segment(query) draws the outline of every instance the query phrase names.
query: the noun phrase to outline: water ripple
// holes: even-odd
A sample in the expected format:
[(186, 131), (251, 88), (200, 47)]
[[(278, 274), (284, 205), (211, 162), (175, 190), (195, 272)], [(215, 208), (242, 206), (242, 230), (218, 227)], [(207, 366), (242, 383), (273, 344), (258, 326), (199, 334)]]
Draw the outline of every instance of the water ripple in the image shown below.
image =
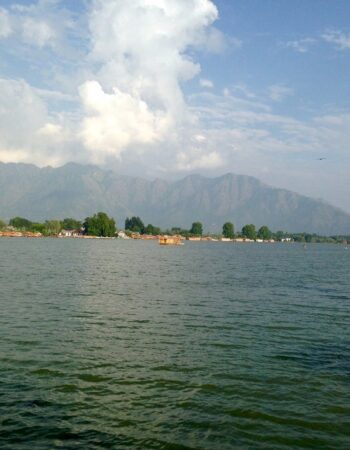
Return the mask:
[(348, 331), (350, 323), (350, 281), (348, 274), (350, 253), (336, 246), (311, 246), (307, 253), (299, 245), (241, 246), (189, 243), (178, 249), (162, 249), (155, 243), (108, 241), (56, 240), (14, 240), (0, 239), (0, 249), (7, 258), (0, 260), (1, 305), (0, 326), (0, 448), (15, 450), (39, 449), (114, 448), (181, 450), (194, 449), (350, 449), (350, 344)]

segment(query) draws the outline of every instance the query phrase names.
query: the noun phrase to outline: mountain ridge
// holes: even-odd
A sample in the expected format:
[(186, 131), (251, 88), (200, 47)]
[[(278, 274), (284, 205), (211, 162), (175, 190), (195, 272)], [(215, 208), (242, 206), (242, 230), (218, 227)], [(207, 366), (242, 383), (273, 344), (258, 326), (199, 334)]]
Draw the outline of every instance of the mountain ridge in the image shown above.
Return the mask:
[(321, 200), (317, 200), (285, 189), (272, 187), (251, 176), (228, 173), (213, 178), (209, 178), (199, 174), (191, 174), (179, 180), (167, 181), (158, 178), (150, 181), (142, 178), (120, 175), (110, 169), (106, 170), (94, 165), (83, 165), (71, 162), (57, 168), (49, 166), (40, 168), (32, 164), (0, 162), (0, 218), (7, 219), (16, 216), (22, 216), (32, 220), (43, 220), (53, 218), (74, 217), (81, 219), (98, 211), (104, 211), (116, 218), (118, 225), (122, 227), (126, 216), (139, 215), (145, 222), (164, 227), (177, 226), (189, 228), (194, 221), (201, 221), (207, 231), (219, 231), (225, 221), (232, 221), (238, 229), (247, 223), (255, 223), (257, 227), (265, 224), (274, 230), (280, 229), (292, 232), (315, 232), (321, 234), (350, 234), (350, 214)]

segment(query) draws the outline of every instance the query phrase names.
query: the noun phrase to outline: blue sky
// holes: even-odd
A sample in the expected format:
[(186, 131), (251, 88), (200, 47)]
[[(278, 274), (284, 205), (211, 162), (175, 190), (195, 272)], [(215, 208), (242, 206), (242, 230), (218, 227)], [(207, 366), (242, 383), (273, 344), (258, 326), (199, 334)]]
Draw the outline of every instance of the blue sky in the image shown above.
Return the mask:
[(0, 4), (0, 160), (58, 166), (70, 161), (100, 164), (125, 174), (174, 179), (193, 172), (211, 176), (232, 172), (253, 175), (267, 183), (325, 200), (350, 212), (350, 97), (349, 86), (350, 62), (350, 2), (346, 0), (149, 0), (95, 0), (77, 1), (49, 0), (19, 1), (2, 0)]

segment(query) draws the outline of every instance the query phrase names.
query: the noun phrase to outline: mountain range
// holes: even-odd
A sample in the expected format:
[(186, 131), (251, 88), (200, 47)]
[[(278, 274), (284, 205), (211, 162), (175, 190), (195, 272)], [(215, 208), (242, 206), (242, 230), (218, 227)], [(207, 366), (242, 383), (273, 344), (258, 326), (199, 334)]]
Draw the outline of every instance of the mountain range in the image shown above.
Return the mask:
[(165, 228), (175, 226), (189, 228), (194, 221), (202, 222), (205, 230), (214, 232), (222, 229), (222, 224), (227, 221), (233, 222), (237, 231), (246, 223), (254, 223), (257, 227), (267, 224), (273, 231), (282, 230), (293, 232), (313, 232), (326, 235), (339, 234), (350, 234), (350, 215), (345, 212), (322, 201), (313, 199), (284, 189), (275, 188), (265, 184), (253, 177), (229, 173), (215, 178), (209, 178), (199, 175), (190, 175), (178, 181), (168, 181), (157, 179), (150, 181), (145, 179), (120, 175), (110, 170), (105, 170), (96, 166), (70, 163), (58, 168), (46, 167), (40, 168), (30, 164), (0, 163), (0, 218), (4, 219), (19, 216), (35, 221), (50, 219), (70, 217), (82, 219), (99, 211), (103, 211), (115, 218), (120, 228), (124, 226), (125, 218), (135, 215), (141, 217), (144, 222)]

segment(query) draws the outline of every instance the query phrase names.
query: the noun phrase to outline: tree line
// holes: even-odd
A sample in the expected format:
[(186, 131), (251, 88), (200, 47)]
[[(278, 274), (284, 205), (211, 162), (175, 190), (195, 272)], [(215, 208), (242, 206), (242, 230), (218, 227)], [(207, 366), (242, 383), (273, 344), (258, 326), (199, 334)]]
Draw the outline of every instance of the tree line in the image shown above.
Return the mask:
[(11, 227), (19, 231), (36, 233), (40, 233), (45, 236), (54, 236), (59, 234), (63, 230), (75, 230), (83, 234), (95, 236), (108, 237), (114, 236), (117, 230), (115, 220), (103, 212), (99, 212), (91, 216), (86, 218), (83, 222), (72, 218), (66, 218), (62, 220), (47, 220), (43, 222), (34, 222), (22, 217), (15, 217), (10, 219), (7, 225), (4, 221), (0, 220), (0, 229), (4, 229), (7, 227)]
[[(47, 220), (42, 223), (38, 222), (34, 222), (22, 217), (15, 217), (10, 219), (7, 225), (6, 221), (0, 220), (0, 231), (9, 226), (17, 230), (22, 231), (38, 232), (45, 236), (57, 235), (63, 230), (79, 230), (80, 233), (93, 236), (110, 237), (115, 236), (117, 229), (115, 220), (103, 212), (99, 212), (91, 216), (86, 217), (84, 221), (80, 221), (73, 218), (66, 218), (62, 220)], [(238, 237), (254, 240), (258, 239), (267, 240), (273, 239), (279, 241), (288, 238), (296, 242), (309, 243), (350, 243), (350, 236), (321, 236), (316, 234), (304, 233), (290, 233), (283, 231), (272, 232), (267, 225), (263, 225), (257, 230), (255, 224), (247, 224), (243, 226), (240, 232), (235, 232), (235, 228), (233, 222), (224, 222), (221, 235), (209, 233), (207, 234), (217, 237), (222, 236), (226, 238), (231, 239)], [(140, 216), (133, 216), (125, 220), (124, 228), (127, 234), (137, 233), (141, 234), (156, 235), (166, 234), (169, 235), (181, 235), (185, 237), (195, 236), (199, 237), (204, 235), (202, 222), (197, 221), (192, 223), (192, 226), (188, 229), (184, 229), (176, 226), (166, 230), (161, 230), (161, 228), (152, 224), (145, 225)]]
[[(305, 233), (291, 233), (283, 231), (279, 231), (275, 232), (271, 231), (267, 225), (262, 225), (258, 230), (254, 224), (247, 224), (242, 227), (241, 231), (235, 233), (235, 228), (233, 222), (224, 222), (221, 235), (210, 233), (206, 234), (216, 237), (222, 236), (229, 239), (240, 237), (253, 240), (259, 239), (264, 240), (268, 240), (272, 239), (276, 241), (281, 241), (288, 238), (293, 241), (297, 242), (324, 243), (350, 243), (350, 236), (322, 236), (315, 234)], [(164, 234), (171, 235), (181, 235), (185, 237), (196, 236), (200, 237), (204, 234), (202, 222), (193, 222), (191, 228), (187, 229), (176, 226), (166, 230), (162, 230), (158, 227), (151, 224), (145, 225), (140, 216), (134, 216), (125, 220), (125, 231), (128, 233), (134, 233), (156, 235)]]

